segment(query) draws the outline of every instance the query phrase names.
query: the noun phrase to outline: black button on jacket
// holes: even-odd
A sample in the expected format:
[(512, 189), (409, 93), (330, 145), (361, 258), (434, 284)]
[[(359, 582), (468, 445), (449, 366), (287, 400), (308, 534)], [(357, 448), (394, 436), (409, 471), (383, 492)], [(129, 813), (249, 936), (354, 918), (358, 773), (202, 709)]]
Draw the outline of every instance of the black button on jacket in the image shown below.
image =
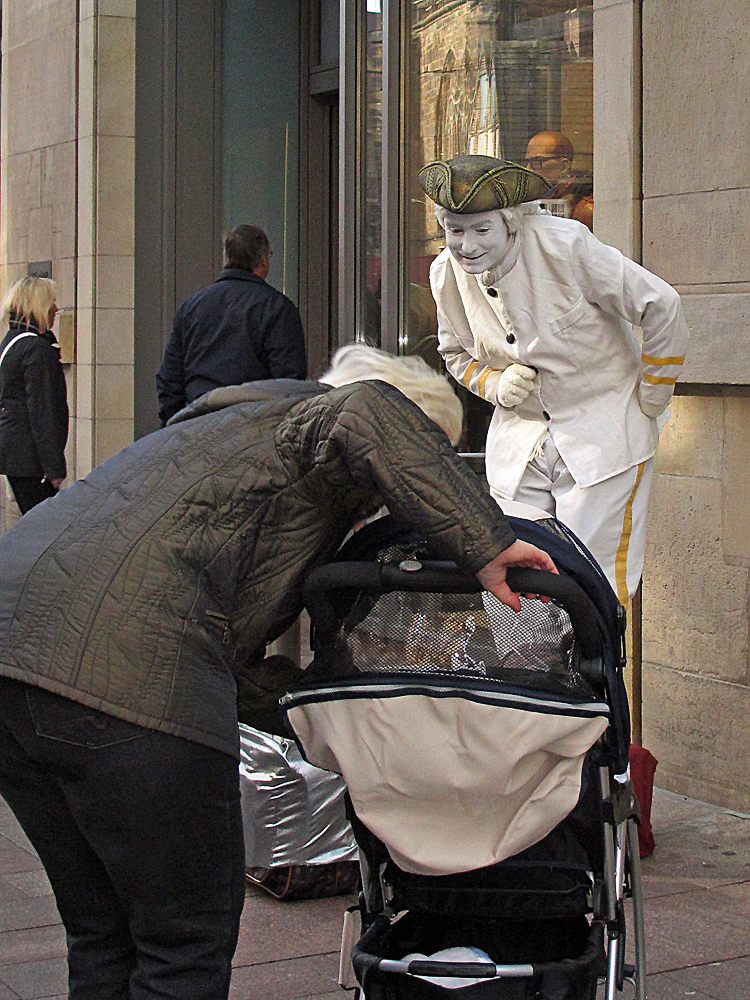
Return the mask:
[(162, 364), (156, 378), (159, 404), (159, 415), (162, 425), (173, 415), (207, 391), (223, 386), (276, 378), (306, 379), (307, 369), (303, 328), (298, 310), (292, 301), (253, 272), (228, 268), (223, 270), (218, 279), (186, 300), (177, 310)]
[(19, 334), (32, 333), (19, 338), (7, 352), (0, 366), (0, 473), (10, 476), (56, 479), (66, 477), (65, 445), (67, 441), (69, 418), (65, 377), (55, 336), (50, 330), (40, 333), (22, 324), (13, 323), (0, 344), (0, 354)]

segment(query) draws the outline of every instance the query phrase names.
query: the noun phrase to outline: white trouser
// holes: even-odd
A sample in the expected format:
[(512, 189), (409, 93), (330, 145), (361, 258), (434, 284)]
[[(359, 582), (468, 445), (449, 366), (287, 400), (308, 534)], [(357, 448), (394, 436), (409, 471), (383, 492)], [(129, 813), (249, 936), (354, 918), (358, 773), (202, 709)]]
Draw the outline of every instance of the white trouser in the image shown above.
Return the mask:
[[(626, 606), (638, 586), (644, 564), (646, 516), (653, 472), (653, 458), (595, 485), (582, 488), (577, 485), (549, 435), (544, 440), (539, 456), (530, 460), (524, 472), (513, 501), (530, 505), (553, 515), (577, 535), (596, 559), (622, 604)], [(502, 508), (508, 502), (492, 489), (492, 496)], [(515, 514), (510, 504), (506, 513)]]

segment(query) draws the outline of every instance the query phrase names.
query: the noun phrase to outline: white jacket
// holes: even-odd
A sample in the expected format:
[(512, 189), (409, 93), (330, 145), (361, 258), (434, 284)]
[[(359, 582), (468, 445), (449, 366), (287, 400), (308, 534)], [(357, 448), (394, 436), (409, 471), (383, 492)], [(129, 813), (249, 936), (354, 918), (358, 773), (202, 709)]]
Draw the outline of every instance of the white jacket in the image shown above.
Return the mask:
[[(466, 274), (445, 248), (431, 265), (430, 280), (438, 311), (439, 349), (453, 378), (496, 406), (488, 433), (486, 467), (489, 484), (503, 496), (513, 498), (527, 462), (547, 430), (579, 487), (597, 484), (651, 457), (657, 449), (659, 430), (656, 420), (640, 411), (637, 394), (639, 383), (645, 403), (666, 404), (671, 397), (688, 344), (689, 333), (678, 294), (667, 283), (595, 238), (586, 227), (575, 221), (539, 214), (524, 216), (505, 273), (485, 287), (486, 276)], [(537, 368), (536, 390), (513, 410), (496, 404), (501, 371), (514, 362)], [(644, 344), (640, 348), (632, 325), (642, 327)]]

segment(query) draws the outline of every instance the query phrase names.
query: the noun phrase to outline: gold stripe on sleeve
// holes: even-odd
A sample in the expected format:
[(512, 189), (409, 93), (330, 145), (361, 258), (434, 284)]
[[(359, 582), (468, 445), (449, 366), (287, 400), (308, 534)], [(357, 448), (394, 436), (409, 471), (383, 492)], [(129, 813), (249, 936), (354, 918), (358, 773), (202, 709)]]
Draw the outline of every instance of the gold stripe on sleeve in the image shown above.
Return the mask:
[(480, 376), (477, 391), (479, 396), (484, 399), (486, 398), (485, 393), (485, 386), (488, 376), (496, 370), (488, 366), (487, 366)]
[(467, 367), (462, 378), (462, 380), (467, 389), (469, 389), (469, 383), (472, 376), (476, 370), (481, 364), (477, 361), (471, 361)]
[(646, 383), (653, 385), (674, 385), (677, 380), (677, 376), (673, 377), (669, 377), (653, 376), (647, 373), (644, 373), (643, 378)]
[(684, 363), (685, 355), (679, 356), (658, 357), (644, 354), (642, 354), (641, 359), (642, 363), (654, 366), (681, 365)]
[(635, 483), (625, 507), (622, 532), (615, 558), (615, 579), (618, 599), (623, 606), (627, 608), (628, 601), (627, 572), (628, 551), (633, 519), (632, 511), (634, 499), (641, 481), (646, 462), (639, 464)]

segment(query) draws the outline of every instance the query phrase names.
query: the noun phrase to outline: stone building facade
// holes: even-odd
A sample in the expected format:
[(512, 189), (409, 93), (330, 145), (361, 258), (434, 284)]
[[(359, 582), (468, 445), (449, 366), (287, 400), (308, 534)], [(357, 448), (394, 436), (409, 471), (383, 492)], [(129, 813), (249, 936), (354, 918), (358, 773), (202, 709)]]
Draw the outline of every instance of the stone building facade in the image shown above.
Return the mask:
[[(578, 52), (568, 89), (591, 101), (591, 134), (576, 146), (594, 172), (595, 233), (671, 282), (681, 292), (694, 339), (657, 459), (643, 588), (643, 742), (659, 758), (658, 783), (676, 791), (750, 813), (750, 669), (748, 636), (750, 632), (750, 434), (750, 166), (744, 148), (750, 115), (744, 84), (750, 70), (750, 6), (744, 1), (594, 0), (593, 6), (566, 4), (593, 32), (593, 53)], [(210, 278), (217, 265), (215, 219), (224, 153), (216, 129), (233, 77), (221, 78), (221, 17), (241, 7), (268, 18), (271, 5), (245, 0), (3, 0), (0, 120), (0, 292), (32, 266), (48, 262), (57, 281), (72, 419), (68, 453), (71, 476), (80, 477), (151, 427), (153, 378), (174, 303)], [(472, 137), (489, 149), (502, 96), (497, 87), (498, 52), (513, 52), (532, 66), (541, 44), (532, 33), (510, 32), (508, 24), (560, 15), (557, 0), (402, 0), (410, 30), (403, 42), (411, 100), (402, 125), (406, 216), (412, 211), (409, 254), (422, 260), (435, 251), (437, 234), (409, 182), (415, 165)], [(335, 180), (335, 106), (339, 67), (318, 45), (321, 24), (333, 23), (339, 3), (283, 1), (299, 58), (284, 78), (298, 80), (299, 119), (280, 141), (282, 163), (267, 167), (300, 202), (284, 198), (284, 230), (299, 234), (299, 299), (313, 352), (322, 355), (315, 317), (326, 312), (312, 301), (334, 270), (321, 267), (317, 255), (336, 228), (335, 192), (325, 204), (313, 183)], [(150, 213), (160, 224), (144, 233), (138, 221)], [(510, 140), (506, 155), (520, 155), (523, 136)], [(299, 168), (291, 155), (295, 128), (299, 134)], [(252, 99), (259, 108), (270, 96), (259, 86)], [(3, 494), (2, 527), (14, 517)], [(319, 170), (314, 152), (334, 156)], [(473, 134), (478, 99), (485, 116)], [(523, 131), (537, 128), (533, 109)], [(340, 341), (354, 335), (339, 324)]]

